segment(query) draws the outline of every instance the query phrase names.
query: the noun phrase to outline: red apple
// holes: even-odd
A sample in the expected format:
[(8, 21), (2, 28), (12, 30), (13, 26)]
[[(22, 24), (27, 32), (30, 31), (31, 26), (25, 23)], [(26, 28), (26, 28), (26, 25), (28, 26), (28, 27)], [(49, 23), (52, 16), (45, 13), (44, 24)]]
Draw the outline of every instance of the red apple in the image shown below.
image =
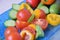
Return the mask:
[(31, 5), (30, 6), (33, 8), (36, 8), (40, 2), (42, 0), (26, 0), (27, 3)]
[(31, 15), (30, 11), (27, 10), (27, 9), (23, 9), (19, 11), (18, 11), (17, 15), (17, 19), (20, 21), (28, 21), (28, 19), (29, 19)]
[(24, 21), (21, 21), (17, 20), (16, 23), (16, 27), (19, 31), (19, 28), (21, 30), (29, 25), (29, 23)]

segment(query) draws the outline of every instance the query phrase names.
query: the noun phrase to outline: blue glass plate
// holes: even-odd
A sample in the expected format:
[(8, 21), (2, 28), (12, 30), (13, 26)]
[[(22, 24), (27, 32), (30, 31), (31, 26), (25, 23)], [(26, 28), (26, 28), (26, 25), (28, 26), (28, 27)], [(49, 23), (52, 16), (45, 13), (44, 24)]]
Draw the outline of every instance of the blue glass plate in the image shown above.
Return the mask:
[[(54, 27), (50, 25), (48, 25), (48, 28), (44, 31), (45, 33), (45, 37), (41, 38), (40, 37), (35, 40), (60, 40), (60, 35), (59, 37), (60, 33), (60, 25), (59, 25), (55, 27)], [(4, 23), (5, 21), (10, 19), (8, 15), (10, 10), (12, 9), (10, 9), (8, 10), (2, 14), (0, 16), (0, 40), (5, 40), (4, 36), (4, 32), (6, 28), (4, 25)], [(21, 1), (20, 5), (22, 3)], [(24, 0), (23, 2), (25, 2)]]

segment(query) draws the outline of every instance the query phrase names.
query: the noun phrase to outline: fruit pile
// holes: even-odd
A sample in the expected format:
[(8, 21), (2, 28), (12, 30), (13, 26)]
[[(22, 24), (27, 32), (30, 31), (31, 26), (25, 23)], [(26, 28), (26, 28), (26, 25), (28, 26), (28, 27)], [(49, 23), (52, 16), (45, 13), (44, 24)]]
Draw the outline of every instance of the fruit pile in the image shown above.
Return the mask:
[[(51, 26), (56, 26), (60, 24), (60, 16), (59, 14), (58, 16), (59, 12), (58, 6), (59, 8), (58, 4), (55, 3), (55, 0), (26, 0), (26, 3), (23, 3), (19, 5), (20, 4), (14, 4), (13, 3), (12, 8), (9, 13), (9, 17), (12, 18), (10, 20), (6, 20), (4, 23), (5, 26), (7, 27), (5, 31), (5, 40), (35, 40), (39, 37), (44, 37), (44, 30), (46, 30), (48, 26), (48, 24), (53, 25)], [(21, 32), (18, 32), (19, 31)]]

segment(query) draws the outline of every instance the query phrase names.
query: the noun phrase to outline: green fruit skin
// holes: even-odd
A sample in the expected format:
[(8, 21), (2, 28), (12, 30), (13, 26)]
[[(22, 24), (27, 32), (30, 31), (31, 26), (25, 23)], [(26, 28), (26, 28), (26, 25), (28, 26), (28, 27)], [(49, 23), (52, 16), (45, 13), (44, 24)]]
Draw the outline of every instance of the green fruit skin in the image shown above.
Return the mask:
[(45, 5), (43, 3), (39, 3), (38, 7), (36, 8), (41, 9), (39, 8)]
[(42, 29), (39, 25), (36, 25), (36, 30), (37, 34), (36, 32), (36, 38), (40, 37), (44, 37), (44, 33)]
[(59, 5), (57, 4), (52, 4), (50, 7), (50, 13), (57, 13), (55, 14), (59, 13)]

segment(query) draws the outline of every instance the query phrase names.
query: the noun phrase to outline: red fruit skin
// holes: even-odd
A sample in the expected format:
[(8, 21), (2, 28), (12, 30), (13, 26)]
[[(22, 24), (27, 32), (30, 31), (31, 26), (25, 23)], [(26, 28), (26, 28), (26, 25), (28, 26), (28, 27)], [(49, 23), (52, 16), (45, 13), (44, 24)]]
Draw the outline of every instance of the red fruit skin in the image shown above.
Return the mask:
[(48, 22), (44, 19), (35, 19), (32, 23), (39, 25), (43, 30), (47, 30), (46, 29), (48, 26)]
[(5, 31), (4, 33), (5, 37), (7, 36), (12, 32), (18, 32), (18, 30), (14, 27), (8, 27)]
[(29, 21), (27, 20), (31, 17), (31, 13), (26, 9), (21, 9), (23, 10), (18, 11), (17, 15), (17, 19), (21, 21)]
[(40, 2), (42, 0), (26, 0), (26, 3), (31, 4), (29, 5), (33, 8), (36, 8)]
[(14, 32), (16, 33), (12, 32), (9, 36), (5, 37), (5, 40), (22, 40), (22, 38), (18, 32)]
[(21, 30), (29, 25), (29, 23), (24, 21), (21, 21), (17, 20), (16, 23), (16, 27), (19, 31), (19, 28)]
[(38, 18), (43, 19), (47, 18), (46, 17), (46, 13), (42, 10), (40, 10), (40, 17)]

